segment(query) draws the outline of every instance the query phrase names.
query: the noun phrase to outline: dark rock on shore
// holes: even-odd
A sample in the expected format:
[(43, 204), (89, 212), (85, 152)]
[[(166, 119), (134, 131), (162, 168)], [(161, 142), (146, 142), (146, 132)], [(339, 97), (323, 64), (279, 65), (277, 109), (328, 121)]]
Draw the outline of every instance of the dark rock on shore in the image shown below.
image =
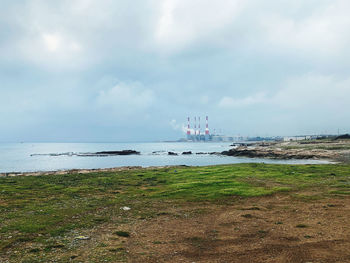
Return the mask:
[(140, 154), (140, 152), (133, 150), (123, 150), (121, 151), (103, 151), (94, 153), (94, 154), (99, 155), (127, 155)]
[(246, 142), (242, 143), (244, 142), (241, 143), (237, 142), (239, 143), (234, 143), (229, 146), (231, 146), (235, 147), (246, 146), (252, 145), (254, 143), (244, 143)]
[(168, 155), (172, 155), (175, 156), (179, 154), (172, 152), (168, 152)]
[(182, 152), (182, 155), (191, 155), (193, 153), (190, 151), (186, 151), (188, 152)]

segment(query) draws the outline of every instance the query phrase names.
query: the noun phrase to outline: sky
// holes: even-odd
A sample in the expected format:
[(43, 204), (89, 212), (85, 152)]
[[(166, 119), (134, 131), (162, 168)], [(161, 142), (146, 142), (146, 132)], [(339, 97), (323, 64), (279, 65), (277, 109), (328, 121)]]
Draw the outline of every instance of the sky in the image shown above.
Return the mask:
[(350, 29), (350, 1), (346, 0), (157, 0), (17, 0), (1, 0), (0, 17), (0, 142), (112, 142), (174, 140), (185, 136), (184, 130), (188, 117), (201, 116), (202, 120), (209, 115), (209, 128), (227, 135), (266, 136), (350, 132)]

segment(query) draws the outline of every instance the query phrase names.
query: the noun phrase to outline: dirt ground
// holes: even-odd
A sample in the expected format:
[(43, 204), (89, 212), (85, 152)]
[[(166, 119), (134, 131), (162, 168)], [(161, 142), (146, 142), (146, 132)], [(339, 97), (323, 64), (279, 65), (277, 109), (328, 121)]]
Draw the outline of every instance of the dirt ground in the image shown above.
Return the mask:
[(307, 200), (281, 194), (272, 196), (255, 198), (229, 200), (218, 204), (200, 204), (190, 203), (185, 206), (169, 206), (156, 217), (152, 219), (138, 221), (133, 225), (129, 226), (131, 237), (127, 238), (126, 244), (129, 262), (235, 262), (328, 262), (350, 262), (350, 197), (329, 198), (318, 200)]

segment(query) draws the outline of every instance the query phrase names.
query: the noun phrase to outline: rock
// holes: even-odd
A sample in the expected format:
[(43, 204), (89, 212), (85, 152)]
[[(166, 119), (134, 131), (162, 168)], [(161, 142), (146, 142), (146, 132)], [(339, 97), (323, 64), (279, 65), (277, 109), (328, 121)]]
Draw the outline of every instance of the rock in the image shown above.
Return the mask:
[(172, 156), (177, 155), (179, 154), (172, 152), (168, 152), (168, 155), (174, 155)]
[(74, 239), (83, 240), (87, 240), (91, 238), (87, 236), (79, 236)]
[(185, 151), (187, 152), (182, 152), (182, 155), (191, 155), (193, 153), (190, 151)]
[(332, 154), (326, 151), (322, 151), (298, 150), (293, 149), (289, 150), (284, 150), (277, 148), (257, 147), (253, 148), (245, 147), (239, 147), (221, 152), (222, 155), (233, 156), (247, 157), (254, 158), (264, 158), (287, 159), (304, 159), (325, 158), (332, 158)]
[(140, 154), (140, 152), (133, 150), (123, 150), (121, 151), (103, 151), (94, 153), (94, 154), (99, 155), (125, 155)]
[(126, 211), (132, 210), (130, 209), (132, 208), (125, 206), (123, 207), (122, 207), (119, 209)]

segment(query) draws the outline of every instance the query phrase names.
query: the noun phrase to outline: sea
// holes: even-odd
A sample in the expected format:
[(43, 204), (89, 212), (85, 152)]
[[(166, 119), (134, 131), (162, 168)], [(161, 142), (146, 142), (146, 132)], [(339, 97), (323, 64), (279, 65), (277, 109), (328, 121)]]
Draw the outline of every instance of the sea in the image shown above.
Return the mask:
[[(21, 172), (52, 171), (72, 169), (85, 169), (108, 168), (127, 166), (140, 166), (144, 167), (155, 166), (182, 165), (197, 166), (201, 166), (223, 164), (246, 163), (266, 163), (289, 164), (316, 164), (327, 163), (327, 161), (313, 160), (280, 160), (257, 158), (250, 158), (226, 156), (214, 155), (205, 153), (216, 152), (220, 152), (232, 148), (231, 143), (225, 142), (148, 142), (144, 143), (0, 143), (0, 173)], [(121, 150), (135, 150), (140, 152), (140, 155), (114, 156), (89, 156), (83, 154), (104, 151), (118, 151)], [(188, 155), (182, 155), (186, 151), (190, 151), (194, 154)], [(167, 155), (170, 151), (179, 155)]]

